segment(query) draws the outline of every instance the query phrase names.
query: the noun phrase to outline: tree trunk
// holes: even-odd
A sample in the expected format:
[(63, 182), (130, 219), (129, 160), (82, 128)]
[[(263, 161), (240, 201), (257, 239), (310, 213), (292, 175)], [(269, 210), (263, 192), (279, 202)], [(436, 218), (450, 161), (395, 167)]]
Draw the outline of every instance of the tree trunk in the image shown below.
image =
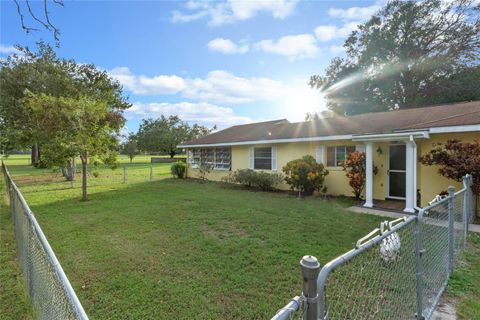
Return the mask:
[(130, 158), (130, 164), (132, 164), (133, 158), (132, 156), (128, 157)]
[(38, 144), (35, 143), (31, 148), (31, 164), (32, 166), (36, 167), (38, 166), (39, 158), (38, 148)]
[(175, 151), (171, 151), (169, 152), (170, 158), (175, 158), (173, 157), (177, 154), (176, 153)]
[(87, 151), (84, 151), (81, 157), (82, 165), (82, 199), (83, 201), (87, 200), (87, 166), (88, 156)]
[(75, 177), (76, 170), (75, 159), (71, 159), (67, 161), (67, 165), (66, 168), (63, 169), (64, 173), (64, 177), (65, 177), (67, 181), (73, 181)]

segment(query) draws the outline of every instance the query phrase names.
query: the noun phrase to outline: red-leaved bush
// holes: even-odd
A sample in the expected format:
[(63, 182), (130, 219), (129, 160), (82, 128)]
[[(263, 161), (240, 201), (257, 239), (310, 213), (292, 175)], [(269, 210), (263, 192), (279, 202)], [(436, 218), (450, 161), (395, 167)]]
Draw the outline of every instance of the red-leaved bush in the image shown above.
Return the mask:
[(448, 141), (444, 144), (440, 143), (435, 144), (433, 149), (423, 156), (420, 157), (420, 162), (425, 165), (429, 166), (434, 165), (438, 165), (439, 167), (438, 171), (442, 176), (461, 182), (466, 173), (472, 175), (473, 184), (472, 186), (472, 190), (475, 195), (480, 195), (480, 142), (476, 140), (472, 142), (462, 142), (459, 140), (453, 139)]
[[(349, 184), (352, 188), (356, 199), (360, 199), (366, 180), (366, 154), (363, 152), (356, 151), (349, 153), (346, 159), (343, 163), (343, 170), (346, 171), (346, 175), (349, 180)], [(373, 166), (373, 173), (377, 174), (378, 170), (376, 166)]]

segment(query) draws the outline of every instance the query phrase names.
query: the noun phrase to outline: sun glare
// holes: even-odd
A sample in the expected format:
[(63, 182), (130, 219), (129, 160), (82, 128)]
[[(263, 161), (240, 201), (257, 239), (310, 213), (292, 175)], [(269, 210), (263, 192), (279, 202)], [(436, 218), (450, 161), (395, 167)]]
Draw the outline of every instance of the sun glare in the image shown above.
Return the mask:
[(310, 88), (304, 84), (292, 87), (286, 95), (285, 102), (284, 101), (285, 114), (288, 120), (293, 121), (304, 121), (306, 113), (320, 112), (326, 110), (326, 106), (324, 98), (321, 92)]

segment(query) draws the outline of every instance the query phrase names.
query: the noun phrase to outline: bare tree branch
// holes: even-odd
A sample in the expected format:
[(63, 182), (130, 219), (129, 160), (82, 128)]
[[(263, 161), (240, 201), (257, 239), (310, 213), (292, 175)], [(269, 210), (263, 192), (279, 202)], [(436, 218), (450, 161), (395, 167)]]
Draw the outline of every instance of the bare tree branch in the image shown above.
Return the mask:
[[(60, 30), (51, 22), (50, 17), (50, 13), (48, 9), (48, 5), (47, 0), (43, 0), (43, 10), (44, 18), (39, 17), (34, 11), (31, 6), (30, 0), (24, 0), (28, 13), (31, 18), (42, 26), (45, 30), (52, 32), (57, 46), (59, 46), (60, 36)], [(33, 31), (39, 31), (41, 30), (30, 26), (26, 24), (25, 20), (25, 16), (20, 5), (19, 0), (14, 0), (21, 23), (21, 27), (27, 34)], [(63, 7), (64, 5), (63, 0), (53, 0), (52, 3)]]

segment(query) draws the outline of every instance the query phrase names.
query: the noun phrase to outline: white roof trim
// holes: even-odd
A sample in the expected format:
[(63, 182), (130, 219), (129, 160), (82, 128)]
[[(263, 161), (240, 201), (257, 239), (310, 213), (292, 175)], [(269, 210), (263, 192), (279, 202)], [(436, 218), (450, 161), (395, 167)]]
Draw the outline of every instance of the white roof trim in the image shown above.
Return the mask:
[(471, 132), (480, 131), (480, 124), (475, 124), (477, 125), (469, 125), (455, 126), (437, 127), (431, 128), (429, 129), (430, 133), (445, 133), (466, 132)]
[(220, 143), (208, 144), (186, 145), (177, 145), (178, 148), (203, 147), (212, 147), (245, 145), (266, 144), (273, 144), (295, 142), (313, 142), (320, 141), (343, 140), (348, 140), (352, 139), (352, 135), (337, 135), (333, 136), (308, 137), (304, 138), (296, 138), (280, 139), (248, 141), (234, 142)]
[(402, 140), (406, 140), (412, 138), (422, 138), (429, 139), (429, 131), (413, 131), (411, 132), (399, 132), (395, 133), (377, 134), (358, 135), (352, 137), (352, 141), (383, 141)]

